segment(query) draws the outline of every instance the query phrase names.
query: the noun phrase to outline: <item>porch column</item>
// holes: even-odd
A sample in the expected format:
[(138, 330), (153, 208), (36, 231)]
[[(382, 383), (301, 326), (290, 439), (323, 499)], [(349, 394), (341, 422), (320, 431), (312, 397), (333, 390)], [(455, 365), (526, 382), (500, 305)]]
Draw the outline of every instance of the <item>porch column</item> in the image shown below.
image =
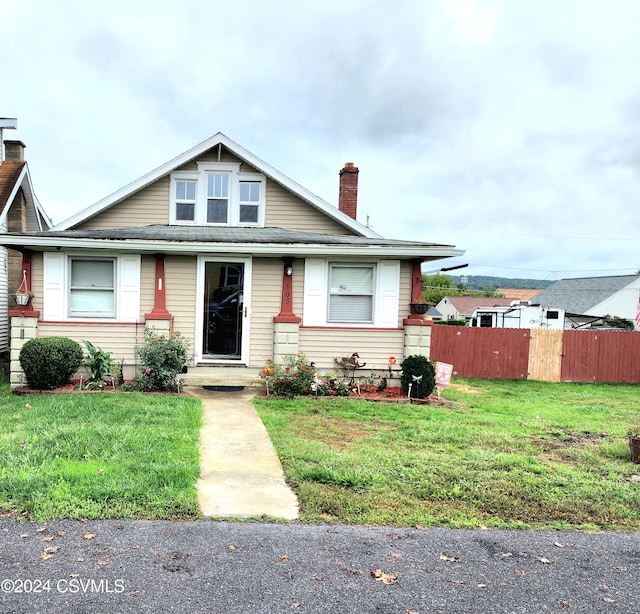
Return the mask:
[[(430, 354), (431, 332), (432, 321), (426, 320), (411, 307), (409, 316), (403, 320), (404, 332), (404, 346), (403, 351), (405, 357), (411, 355), (423, 355), (429, 358)], [(424, 303), (422, 287), (421, 259), (413, 259), (412, 265), (411, 303)]]
[(166, 308), (165, 273), (165, 258), (164, 254), (155, 254), (155, 278), (154, 307), (151, 313), (145, 313), (145, 325), (164, 331), (169, 331), (169, 322), (172, 317)]
[[(25, 343), (29, 340), (36, 337), (40, 312), (33, 309), (31, 298), (26, 306), (17, 306), (9, 311), (10, 323), (10, 385), (12, 389), (26, 384), (26, 379), (19, 361), (20, 352)], [(32, 292), (31, 252), (26, 250), (22, 254), (21, 284), (25, 279), (27, 288), (21, 288)]]
[(285, 355), (292, 354), (297, 354), (299, 350), (299, 333), (301, 318), (295, 315), (293, 311), (293, 259), (286, 257), (283, 261), (283, 270), (281, 304), (281, 309), (279, 314), (273, 318), (274, 326), (273, 359), (276, 362), (282, 362)]

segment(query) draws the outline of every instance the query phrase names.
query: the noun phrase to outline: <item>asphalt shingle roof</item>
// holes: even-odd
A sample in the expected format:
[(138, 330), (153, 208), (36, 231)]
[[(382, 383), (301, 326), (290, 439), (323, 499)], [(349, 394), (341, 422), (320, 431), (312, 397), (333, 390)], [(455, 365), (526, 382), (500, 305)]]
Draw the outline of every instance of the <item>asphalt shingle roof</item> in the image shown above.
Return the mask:
[(637, 275), (627, 275), (625, 276), (615, 276), (563, 279), (556, 282), (532, 298), (532, 302), (541, 304), (542, 306), (563, 309), (570, 313), (583, 314), (639, 278)]
[(195, 226), (160, 225), (152, 225), (142, 227), (88, 230), (74, 230), (48, 231), (37, 233), (31, 233), (31, 236), (41, 236), (65, 238), (116, 240), (158, 240), (175, 242), (284, 244), (306, 244), (372, 246), (422, 247), (433, 246), (451, 247), (440, 244), (346, 235), (323, 234), (278, 228)]

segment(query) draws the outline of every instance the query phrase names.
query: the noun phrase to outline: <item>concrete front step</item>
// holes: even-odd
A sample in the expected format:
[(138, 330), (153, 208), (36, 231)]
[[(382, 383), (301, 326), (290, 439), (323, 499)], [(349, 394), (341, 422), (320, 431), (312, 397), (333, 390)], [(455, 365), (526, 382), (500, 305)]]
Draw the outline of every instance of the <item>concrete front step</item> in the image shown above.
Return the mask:
[(230, 386), (264, 387), (265, 383), (259, 376), (259, 369), (242, 367), (219, 367), (198, 366), (194, 367), (188, 367), (188, 371), (185, 375), (185, 387), (194, 387), (207, 385)]

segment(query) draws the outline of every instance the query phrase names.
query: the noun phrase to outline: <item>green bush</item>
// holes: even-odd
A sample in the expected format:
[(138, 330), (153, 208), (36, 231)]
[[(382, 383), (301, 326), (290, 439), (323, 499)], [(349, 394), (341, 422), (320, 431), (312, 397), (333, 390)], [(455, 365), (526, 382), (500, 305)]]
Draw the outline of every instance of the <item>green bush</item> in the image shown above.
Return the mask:
[(83, 356), (82, 348), (77, 342), (65, 337), (43, 337), (28, 340), (20, 351), (19, 360), (26, 377), (28, 385), (35, 389), (53, 389), (67, 384), (72, 376), (82, 364)]
[(134, 378), (133, 387), (142, 391), (164, 391), (179, 392), (182, 381), (181, 375), (188, 360), (188, 341), (177, 332), (169, 338), (148, 328), (145, 332), (145, 345), (137, 351), (141, 362), (141, 372)]
[(84, 343), (87, 349), (88, 354), (84, 359), (82, 364), (88, 369), (89, 373), (87, 387), (91, 389), (103, 389), (105, 385), (103, 377), (111, 373), (112, 362), (111, 353), (106, 352), (92, 344), (90, 341), (85, 340)]
[(431, 394), (435, 386), (435, 369), (433, 364), (427, 357), (420, 355), (412, 355), (405, 358), (401, 365), (402, 370), (401, 381), (402, 387), (405, 393), (409, 394), (409, 384), (411, 384), (411, 391), (410, 396), (413, 398), (426, 398)]

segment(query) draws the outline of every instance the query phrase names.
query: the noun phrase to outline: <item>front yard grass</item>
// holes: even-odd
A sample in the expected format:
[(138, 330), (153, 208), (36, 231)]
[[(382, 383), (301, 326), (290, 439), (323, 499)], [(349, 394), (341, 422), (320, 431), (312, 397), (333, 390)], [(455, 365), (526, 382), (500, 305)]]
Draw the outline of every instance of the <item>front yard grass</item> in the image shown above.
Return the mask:
[(0, 388), (0, 512), (22, 515), (38, 521), (56, 518), (90, 519), (109, 518), (132, 519), (191, 519), (199, 516), (195, 483), (199, 473), (198, 439), (201, 420), (201, 402), (196, 398), (167, 395), (143, 395), (138, 393), (54, 394), (13, 396), (5, 384)]
[(551, 384), (528, 381), (457, 380), (442, 396), (456, 402), (452, 407), (379, 403), (339, 398), (255, 399), (255, 403), (281, 459), (287, 478), (299, 497), (302, 521), (405, 526), (473, 527), (600, 530), (640, 530), (640, 465), (631, 463), (626, 432), (629, 425), (640, 424), (639, 387), (631, 385)]

